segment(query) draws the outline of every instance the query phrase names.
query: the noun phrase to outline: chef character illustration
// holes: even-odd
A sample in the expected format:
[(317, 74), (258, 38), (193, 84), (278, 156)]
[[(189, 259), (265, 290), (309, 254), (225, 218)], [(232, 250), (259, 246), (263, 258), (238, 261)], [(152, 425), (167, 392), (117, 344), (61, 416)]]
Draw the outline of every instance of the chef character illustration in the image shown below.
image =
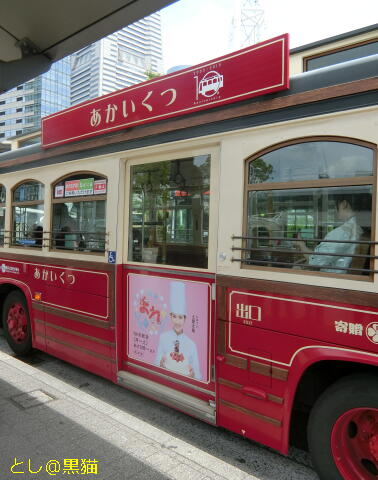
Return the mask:
[(197, 348), (195, 343), (184, 333), (184, 329), (186, 318), (186, 290), (184, 282), (176, 281), (170, 282), (170, 317), (172, 324), (172, 329), (160, 335), (159, 343), (155, 363), (156, 365), (167, 369), (179, 374), (185, 375), (198, 380), (202, 379), (199, 363)]

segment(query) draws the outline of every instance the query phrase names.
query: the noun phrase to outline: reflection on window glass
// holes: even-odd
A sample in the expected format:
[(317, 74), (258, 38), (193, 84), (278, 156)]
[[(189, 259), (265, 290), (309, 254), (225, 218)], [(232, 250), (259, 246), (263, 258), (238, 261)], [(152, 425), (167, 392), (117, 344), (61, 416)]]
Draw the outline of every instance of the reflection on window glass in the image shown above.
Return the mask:
[(5, 226), (5, 207), (0, 207), (0, 246), (3, 246), (4, 244)]
[(105, 209), (106, 203), (104, 200), (94, 202), (86, 201), (71, 203), (55, 204), (53, 210), (53, 219), (54, 217), (53, 231), (58, 233), (55, 236), (55, 248), (74, 249), (88, 251), (105, 251)]
[(131, 167), (131, 192), (129, 254), (129, 260), (142, 262), (207, 268), (207, 250), (209, 225), (210, 175), (210, 155), (201, 155), (182, 159), (135, 166)]
[(105, 200), (93, 202), (85, 201), (70, 203), (59, 203), (53, 205), (53, 248), (71, 250), (94, 251), (105, 251)]
[(272, 182), (283, 182), (322, 179), (350, 178), (369, 176), (373, 175), (373, 151), (368, 148), (348, 143), (325, 141), (318, 142), (308, 142), (290, 145), (268, 153), (254, 160), (249, 167), (249, 183), (254, 184)]
[(369, 246), (363, 242), (371, 239), (372, 186), (341, 186), (339, 187), (258, 191), (249, 191), (248, 196), (247, 221), (247, 247), (250, 251), (247, 265), (274, 266), (284, 268), (302, 268), (331, 273), (344, 273), (359, 274), (364, 273), (361, 269), (369, 269), (369, 260), (364, 257), (353, 257), (353, 255), (367, 255)]
[(73, 250), (89, 252), (105, 252), (106, 206), (107, 180), (100, 176), (82, 173), (67, 177), (54, 185), (53, 192), (52, 233), (52, 248), (62, 250)]
[(6, 194), (6, 190), (4, 186), (0, 184), (0, 246), (4, 246), (5, 226), (5, 208)]
[(23, 184), (16, 188), (13, 195), (13, 202), (34, 201), (39, 201), (44, 199), (44, 185), (38, 182), (32, 181)]
[(378, 41), (374, 41), (363, 45), (359, 45), (354, 47), (350, 47), (339, 51), (309, 59), (306, 62), (306, 71), (314, 70), (315, 69), (337, 64), (355, 59), (377, 54), (378, 52)]
[(34, 204), (36, 205), (21, 206), (23, 205), (13, 206), (12, 219), (13, 217), (12, 243), (16, 245), (21, 245), (25, 246), (38, 247), (42, 247), (43, 231), (43, 226), (44, 208), (43, 204)]
[(4, 186), (2, 185), (0, 185), (0, 204), (3, 203), (5, 203), (6, 199), (6, 190)]
[(18, 186), (14, 191), (12, 201), (12, 245), (22, 245), (26, 247), (42, 247), (43, 237), (43, 229), (44, 207), (43, 203), (44, 197), (44, 185), (36, 181), (29, 181)]

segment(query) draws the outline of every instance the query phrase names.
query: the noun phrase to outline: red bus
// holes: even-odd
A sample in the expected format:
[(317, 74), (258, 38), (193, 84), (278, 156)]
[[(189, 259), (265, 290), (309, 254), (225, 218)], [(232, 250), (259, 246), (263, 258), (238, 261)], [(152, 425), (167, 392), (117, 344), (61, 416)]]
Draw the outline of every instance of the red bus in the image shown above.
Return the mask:
[[(369, 480), (378, 477), (378, 292), (376, 241), (376, 169), (378, 136), (377, 121), (377, 56), (371, 56), (292, 76), (290, 88), (221, 105), (172, 118), (156, 119), (148, 123), (66, 140), (52, 148), (36, 145), (0, 154), (0, 293), (4, 333), (11, 347), (20, 356), (39, 349), (202, 420), (223, 427), (287, 454), (297, 426), (306, 429), (309, 449), (318, 474), (322, 480)], [(59, 115), (59, 132), (71, 127), (65, 115), (91, 110), (91, 128), (99, 128), (100, 115), (108, 113), (108, 124), (122, 111), (108, 95), (108, 110), (100, 110), (92, 100)], [(217, 94), (221, 95), (231, 81), (218, 59), (207, 67), (225, 76)], [(206, 74), (206, 67), (188, 70), (195, 86), (195, 77)], [(165, 102), (175, 102), (173, 88), (162, 91)], [(164, 77), (145, 83), (149, 92), (164, 81)], [(153, 95), (143, 95), (146, 111), (153, 107)]]

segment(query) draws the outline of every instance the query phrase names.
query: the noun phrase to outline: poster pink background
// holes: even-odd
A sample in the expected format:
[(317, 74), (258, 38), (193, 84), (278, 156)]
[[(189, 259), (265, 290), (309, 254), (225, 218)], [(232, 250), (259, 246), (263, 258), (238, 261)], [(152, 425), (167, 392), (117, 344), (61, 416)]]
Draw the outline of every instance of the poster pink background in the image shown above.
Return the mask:
[(186, 306), (186, 319), (184, 327), (184, 334), (194, 341), (197, 347), (199, 361), (203, 382), (209, 382), (208, 364), (209, 360), (208, 332), (209, 324), (208, 318), (209, 296), (209, 284), (185, 280), (179, 280), (131, 273), (128, 277), (128, 303), (129, 307), (128, 316), (128, 356), (142, 362), (156, 366), (155, 362), (159, 340), (161, 334), (172, 329), (172, 324), (170, 318), (170, 283), (179, 281), (185, 284)]

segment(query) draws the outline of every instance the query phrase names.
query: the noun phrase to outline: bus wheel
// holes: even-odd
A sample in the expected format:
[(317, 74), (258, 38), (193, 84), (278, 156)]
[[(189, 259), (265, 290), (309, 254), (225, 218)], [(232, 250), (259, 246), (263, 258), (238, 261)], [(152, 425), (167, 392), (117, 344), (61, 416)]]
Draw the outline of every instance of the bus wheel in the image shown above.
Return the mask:
[(308, 436), (309, 446), (315, 468), (322, 480), (370, 480), (378, 478), (378, 376), (362, 374), (345, 377), (326, 390), (316, 403), (310, 415), (308, 429)]
[(9, 345), (15, 353), (22, 356), (30, 353), (32, 349), (32, 343), (30, 321), (26, 300), (22, 293), (14, 291), (7, 296), (4, 303), (3, 312), (3, 328), (5, 337)]

